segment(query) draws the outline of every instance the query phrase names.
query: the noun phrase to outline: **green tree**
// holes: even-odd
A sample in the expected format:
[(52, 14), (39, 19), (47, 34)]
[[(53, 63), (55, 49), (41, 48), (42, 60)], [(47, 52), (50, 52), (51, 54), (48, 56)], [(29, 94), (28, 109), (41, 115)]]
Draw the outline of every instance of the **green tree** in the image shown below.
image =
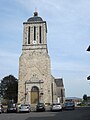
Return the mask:
[(83, 96), (83, 100), (86, 101), (87, 101), (87, 95), (85, 93)]
[(12, 101), (17, 102), (18, 90), (18, 82), (17, 77), (16, 79), (13, 75), (9, 75), (9, 76), (4, 77), (1, 82), (2, 88), (2, 94), (3, 98), (9, 100), (14, 100)]

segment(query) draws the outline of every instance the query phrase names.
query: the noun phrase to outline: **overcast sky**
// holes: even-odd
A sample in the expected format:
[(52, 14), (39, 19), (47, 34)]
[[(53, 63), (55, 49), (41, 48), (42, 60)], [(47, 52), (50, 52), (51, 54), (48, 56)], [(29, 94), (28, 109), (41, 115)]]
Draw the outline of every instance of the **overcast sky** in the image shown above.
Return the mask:
[(85, 94), (90, 95), (90, 86), (89, 81), (85, 80), (90, 73), (90, 52), (87, 52), (86, 50), (90, 43), (90, 0), (0, 0), (0, 79), (10, 74), (11, 74), (18, 78), (19, 60), (22, 50), (23, 28), (23, 22), (27, 21), (28, 18), (33, 16), (33, 13), (36, 7), (37, 9), (40, 17), (47, 22), (48, 33), (47, 35), (48, 49), (51, 61), (51, 71), (53, 76), (57, 78), (62, 77), (63, 77), (65, 89), (66, 97), (81, 97)]

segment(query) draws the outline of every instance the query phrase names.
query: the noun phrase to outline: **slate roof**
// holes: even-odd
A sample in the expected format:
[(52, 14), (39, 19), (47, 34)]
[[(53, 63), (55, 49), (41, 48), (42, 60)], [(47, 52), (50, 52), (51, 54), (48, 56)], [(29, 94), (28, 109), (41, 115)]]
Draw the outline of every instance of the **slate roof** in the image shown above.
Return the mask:
[(38, 22), (42, 22), (44, 20), (42, 18), (38, 16), (38, 12), (34, 12), (34, 16), (29, 18), (27, 21), (28, 22), (36, 22), (34, 21)]
[(59, 87), (63, 87), (64, 86), (63, 83), (63, 79), (61, 78), (57, 79), (55, 79), (56, 86)]
[(32, 22), (32, 21), (34, 22), (37, 21), (35, 22), (40, 21), (42, 22), (43, 21), (41, 17), (33, 16), (35, 17), (32, 17), (27, 20), (28, 22)]

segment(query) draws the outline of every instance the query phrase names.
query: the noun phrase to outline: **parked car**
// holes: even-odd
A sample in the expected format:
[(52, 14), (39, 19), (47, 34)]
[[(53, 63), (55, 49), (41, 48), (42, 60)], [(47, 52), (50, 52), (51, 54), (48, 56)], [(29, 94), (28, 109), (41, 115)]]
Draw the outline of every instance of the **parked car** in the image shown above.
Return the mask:
[(15, 112), (16, 114), (17, 110), (17, 105), (14, 103), (10, 104), (8, 104), (7, 111), (7, 113)]
[(75, 103), (73, 102), (65, 102), (63, 106), (63, 109), (66, 110), (74, 110), (75, 108)]
[(36, 106), (36, 111), (39, 111), (37, 112), (41, 111), (45, 111), (45, 107), (44, 103), (38, 103)]
[(4, 111), (3, 106), (4, 105), (0, 104), (0, 113), (3, 113)]
[(62, 107), (60, 103), (53, 103), (51, 106), (51, 111), (62, 111)]
[(31, 110), (31, 108), (29, 104), (21, 104), (21, 106), (19, 108), (19, 112), (30, 112)]

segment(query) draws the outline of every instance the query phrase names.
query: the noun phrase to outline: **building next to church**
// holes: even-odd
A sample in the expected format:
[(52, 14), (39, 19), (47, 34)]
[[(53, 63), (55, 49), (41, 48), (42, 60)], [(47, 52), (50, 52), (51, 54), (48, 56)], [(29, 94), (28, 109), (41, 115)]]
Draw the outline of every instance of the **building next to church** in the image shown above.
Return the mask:
[(65, 98), (65, 91), (62, 78), (57, 78), (59, 79), (54, 78), (51, 73), (51, 66), (50, 57), (48, 53), (47, 42), (47, 25), (45, 20), (44, 22), (42, 18), (38, 16), (38, 12), (34, 11), (34, 16), (29, 18), (26, 22), (23, 23), (23, 38), (22, 53), (19, 59), (19, 73), (18, 92), (18, 103), (24, 103), (35, 104), (39, 102), (42, 102), (46, 104), (51, 104), (54, 102), (59, 102), (63, 103), (63, 102)]

